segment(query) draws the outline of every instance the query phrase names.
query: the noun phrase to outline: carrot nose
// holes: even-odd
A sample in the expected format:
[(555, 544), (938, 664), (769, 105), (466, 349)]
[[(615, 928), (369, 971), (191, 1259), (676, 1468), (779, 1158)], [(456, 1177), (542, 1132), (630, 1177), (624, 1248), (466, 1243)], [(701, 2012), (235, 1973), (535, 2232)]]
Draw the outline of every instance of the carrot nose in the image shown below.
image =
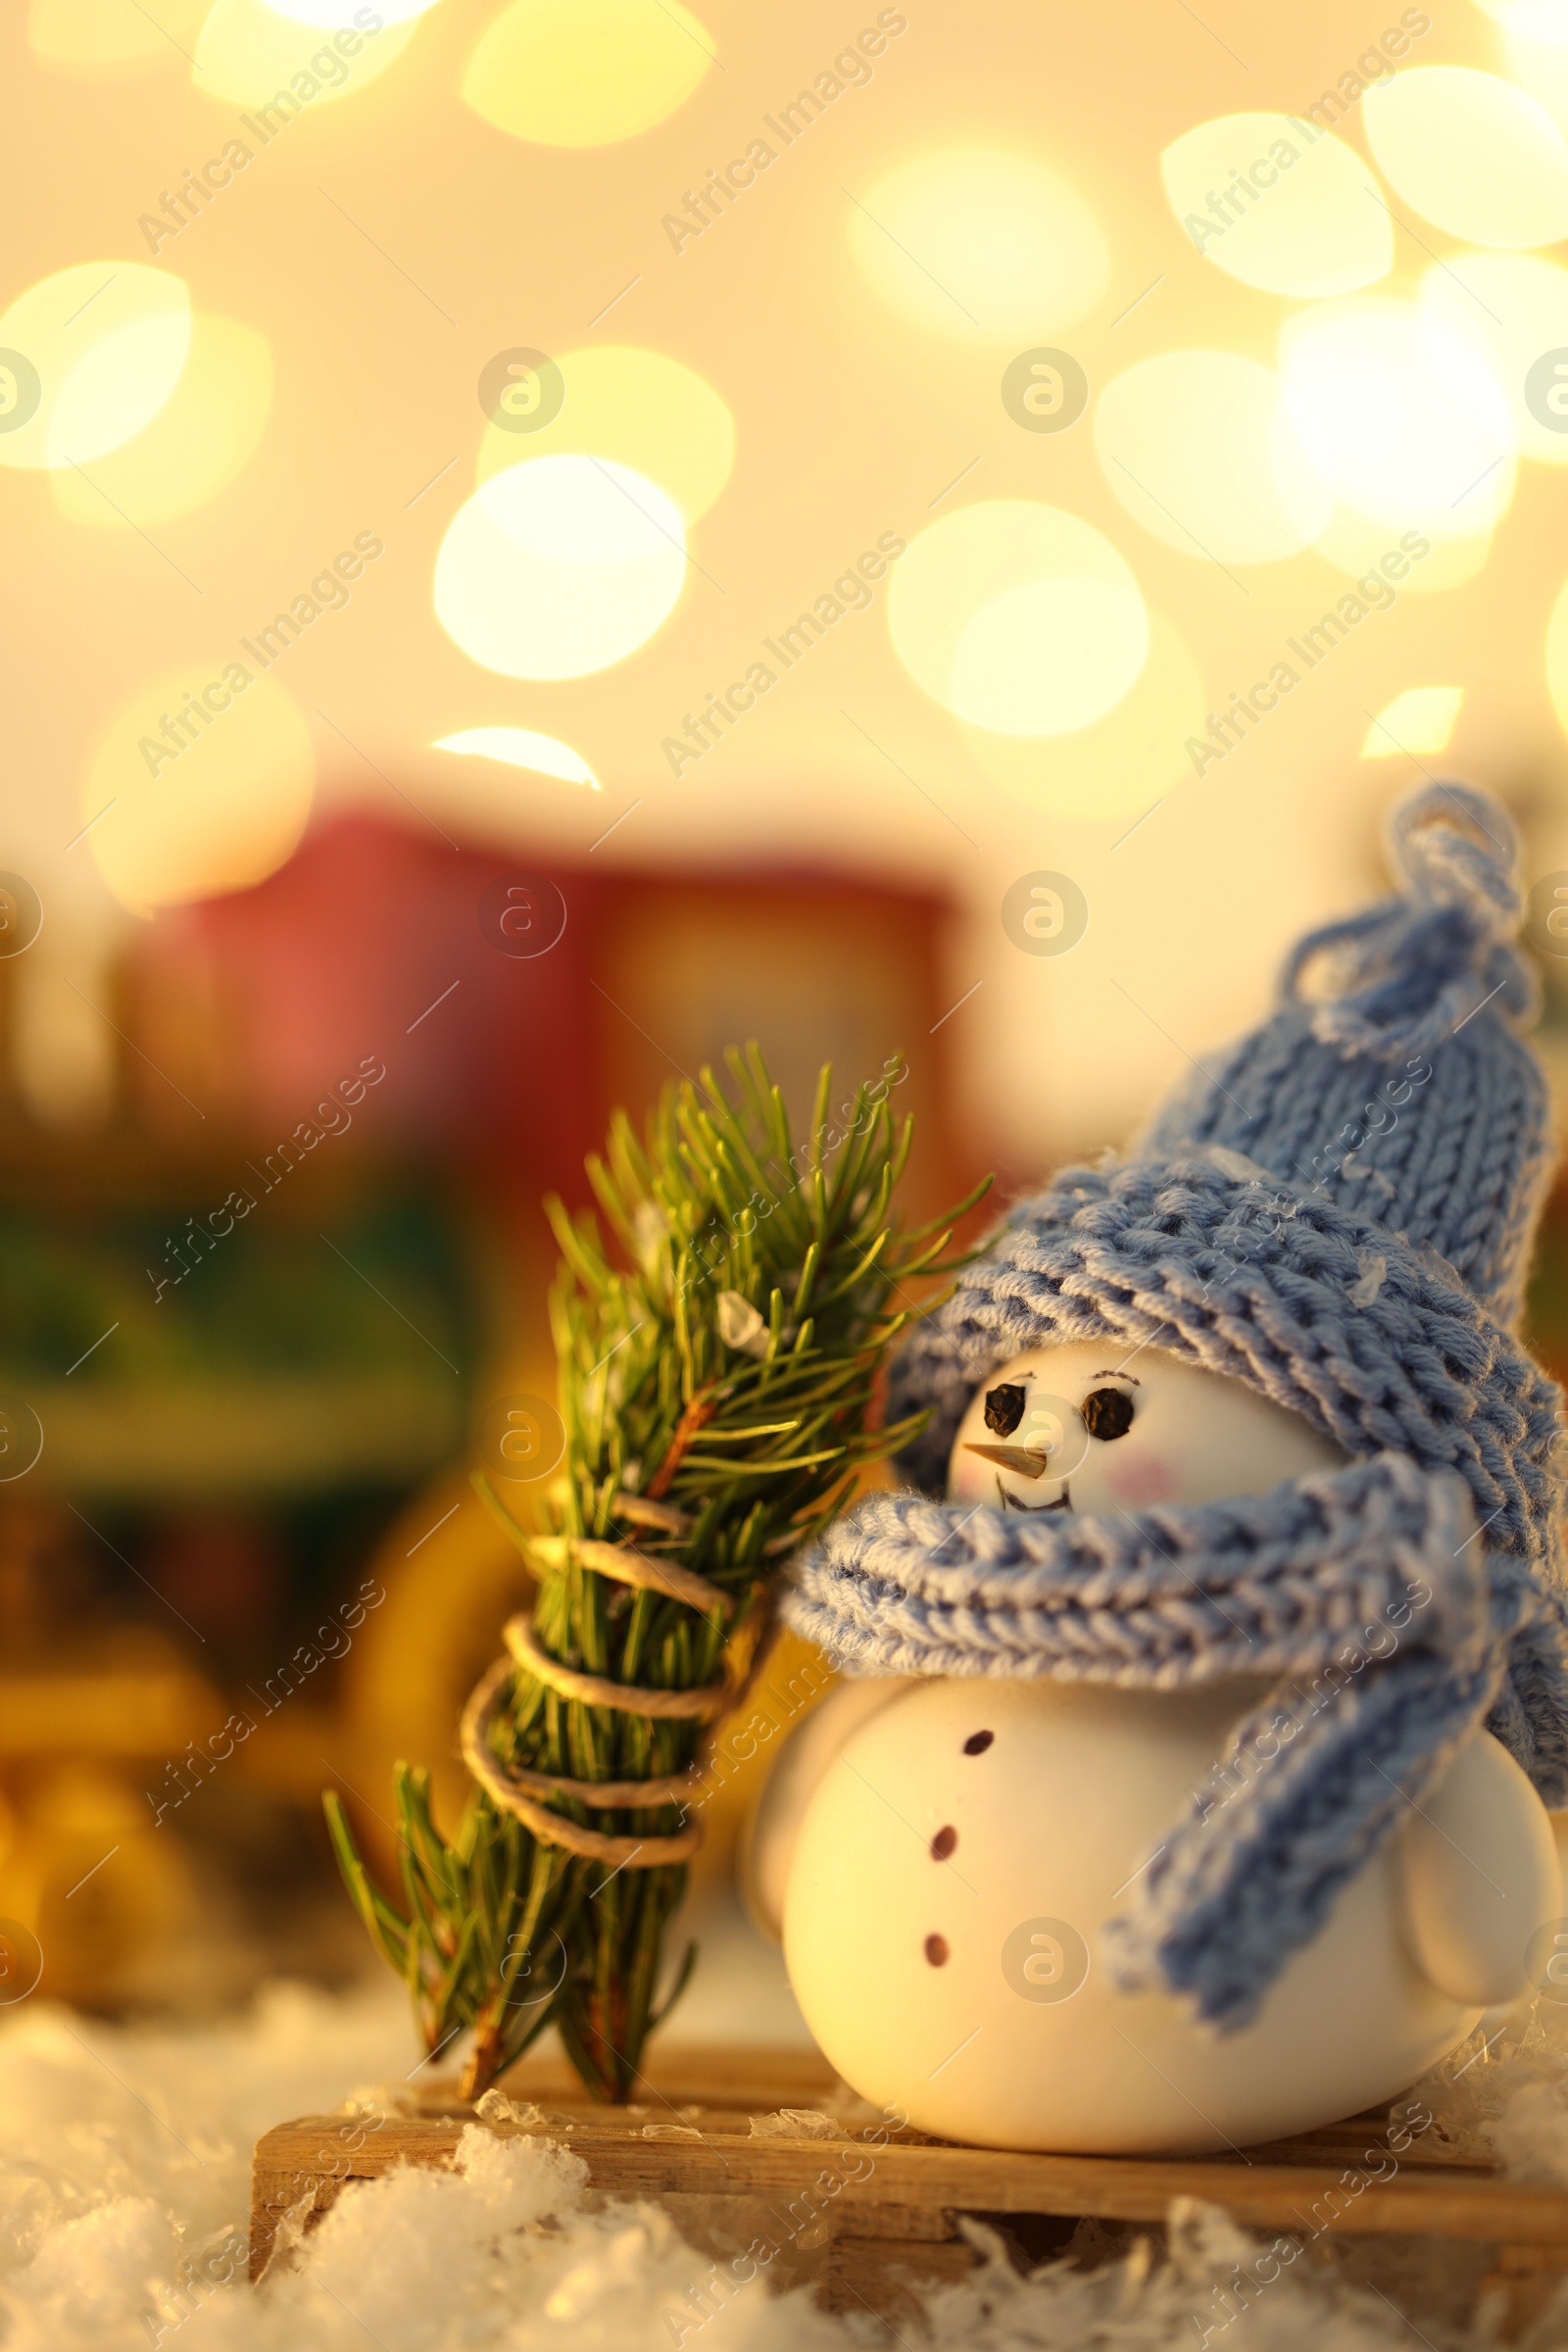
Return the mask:
[(1047, 1474), (1050, 1468), (1050, 1455), (1045, 1452), (1020, 1446), (970, 1442), (965, 1442), (964, 1449), (1027, 1479), (1036, 1480)]

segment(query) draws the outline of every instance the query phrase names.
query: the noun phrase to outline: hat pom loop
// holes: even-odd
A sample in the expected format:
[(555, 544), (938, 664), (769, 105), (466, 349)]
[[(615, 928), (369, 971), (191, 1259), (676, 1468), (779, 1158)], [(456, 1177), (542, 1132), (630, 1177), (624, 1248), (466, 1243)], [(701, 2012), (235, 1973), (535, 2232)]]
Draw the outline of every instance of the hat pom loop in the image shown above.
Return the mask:
[(1540, 1012), (1540, 980), (1511, 945), (1523, 908), (1512, 875), (1518, 846), (1511, 822), (1495, 801), (1461, 785), (1434, 784), (1399, 807), (1393, 815), (1390, 844), (1392, 859), (1407, 888), (1404, 895), (1309, 933), (1297, 945), (1281, 977), (1286, 1000), (1304, 999), (1304, 983), (1327, 964), (1330, 993), (1313, 999), (1313, 1036), (1345, 1054), (1394, 1061), (1430, 1054), (1491, 1001), (1524, 1026)]

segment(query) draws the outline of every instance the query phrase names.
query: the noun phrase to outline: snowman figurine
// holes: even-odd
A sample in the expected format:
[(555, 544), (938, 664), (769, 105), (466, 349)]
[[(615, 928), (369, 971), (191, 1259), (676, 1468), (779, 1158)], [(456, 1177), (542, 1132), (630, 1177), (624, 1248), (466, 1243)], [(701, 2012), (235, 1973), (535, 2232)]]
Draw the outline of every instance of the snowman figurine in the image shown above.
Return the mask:
[(911, 1486), (864, 1498), (797, 1568), (785, 1614), (846, 1677), (786, 1746), (750, 1828), (745, 1868), (752, 1911), (782, 1938), (795, 1994), (821, 2048), (854, 2089), (939, 2136), (996, 2146), (1127, 2154), (1241, 2148), (1327, 2123), (1392, 2096), (1543, 1975), (1568, 1936), (1552, 1809), (1568, 1803), (1568, 1622), (1559, 1553), (1561, 1397), (1514, 1336), (1530, 1244), (1551, 1158), (1544, 1084), (1515, 1033), (1536, 993), (1509, 942), (1519, 918), (1509, 819), (1483, 794), (1441, 785), (1405, 804), (1391, 831), (1403, 895), (1303, 940), (1287, 966), (1279, 1009), (1172, 1102), (1130, 1157), (1068, 1170), (1011, 1213), (895, 1362), (889, 1411), (930, 1410), (900, 1463)]

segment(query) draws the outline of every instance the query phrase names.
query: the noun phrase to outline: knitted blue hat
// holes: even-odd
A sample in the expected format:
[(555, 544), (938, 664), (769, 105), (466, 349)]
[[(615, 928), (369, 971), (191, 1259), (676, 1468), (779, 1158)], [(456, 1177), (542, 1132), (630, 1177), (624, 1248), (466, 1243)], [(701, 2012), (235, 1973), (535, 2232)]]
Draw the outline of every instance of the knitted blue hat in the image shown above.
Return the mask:
[[(892, 1368), (889, 1418), (930, 1406), (932, 1420), (897, 1465), (919, 1488), (940, 1493), (952, 1443), (972, 1388), (990, 1368), (1033, 1345), (1094, 1340), (1153, 1346), (1236, 1378), (1305, 1417), (1355, 1458), (1388, 1448), (1463, 1475), (1494, 1543), (1541, 1568), (1555, 1560), (1560, 1396), (1514, 1337), (1531, 1245), (1552, 1160), (1547, 1095), (1537, 1061), (1509, 1025), (1535, 1014), (1540, 986), (1510, 943), (1520, 918), (1512, 823), (1492, 798), (1456, 784), (1434, 784), (1395, 811), (1390, 846), (1406, 893), (1306, 936), (1286, 961), (1279, 1009), (1178, 1091), (1129, 1156), (1063, 1170), (1044, 1193), (1014, 1205), (944, 1308), (921, 1324)], [(1330, 988), (1312, 1003), (1304, 992), (1326, 970)]]
[[(1460, 1740), (1483, 1720), (1520, 1760), (1548, 1804), (1568, 1803), (1568, 1621), (1559, 1557), (1561, 1396), (1514, 1336), (1528, 1255), (1550, 1162), (1547, 1098), (1538, 1065), (1509, 1026), (1534, 1012), (1538, 988), (1510, 944), (1519, 920), (1513, 827), (1492, 799), (1458, 785), (1434, 785), (1396, 812), (1390, 840), (1403, 894), (1305, 937), (1287, 963), (1278, 1010), (1183, 1089), (1129, 1156), (1068, 1169), (1004, 1218), (947, 1302), (920, 1324), (892, 1368), (889, 1417), (929, 1407), (931, 1420), (898, 1464), (922, 1493), (870, 1495), (798, 1564), (784, 1615), (849, 1672), (1084, 1679), (1157, 1690), (1251, 1671), (1282, 1677), (1264, 1710), (1299, 1711), (1302, 1678), (1320, 1677), (1289, 1758), (1220, 1809), (1197, 1792), (1106, 1936), (1121, 1982), (1194, 1993), (1205, 2019), (1239, 2026), (1404, 1806), (1433, 1788)], [(1086, 1341), (1164, 1349), (1298, 1411), (1350, 1456), (1349, 1469), (1288, 1482), (1266, 1496), (1100, 1518), (1005, 1514), (934, 1501), (968, 1396), (994, 1367), (1034, 1345)], [(1412, 1575), (1437, 1602), (1395, 1643), (1324, 1685), (1324, 1662), (1381, 1620), (1380, 1577)]]

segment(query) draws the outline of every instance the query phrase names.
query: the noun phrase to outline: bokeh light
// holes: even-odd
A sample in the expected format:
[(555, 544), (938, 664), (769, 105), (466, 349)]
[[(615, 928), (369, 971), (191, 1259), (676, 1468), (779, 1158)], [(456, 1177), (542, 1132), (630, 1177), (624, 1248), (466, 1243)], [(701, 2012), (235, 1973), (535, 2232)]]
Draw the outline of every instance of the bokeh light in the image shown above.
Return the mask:
[(965, 726), (960, 729), (966, 746), (986, 775), (1025, 806), (1063, 818), (1123, 822), (1137, 816), (1169, 789), (1194, 776), (1186, 742), (1206, 732), (1206, 708), (1201, 675), (1187, 643), (1159, 613), (1150, 613), (1148, 662), (1132, 686), (1105, 715), (1073, 733), (1031, 740)]
[[(343, 0), (266, 0), (272, 12), (301, 24), (331, 31), (352, 21)], [(420, 17), (439, 4), (439, 0), (375, 0), (374, 14), (386, 25), (397, 25)]]
[(1568, 582), (1565, 582), (1554, 603), (1547, 625), (1545, 644), (1545, 669), (1548, 688), (1556, 716), (1564, 731), (1568, 733)]
[(684, 529), (679, 510), (659, 486), (619, 463), (575, 454), (530, 459), (491, 477), (469, 498), (449, 526), (437, 559), (434, 591), (436, 616), (466, 653), (485, 666), (509, 675), (540, 679), (578, 676), (604, 668), (636, 650), (658, 628), (679, 598), (686, 565)]
[(463, 84), (462, 96), (482, 118), (503, 131), (531, 142), (567, 147), (609, 144), (634, 137), (668, 117), (694, 92), (709, 68), (715, 46), (704, 24), (676, 0), (514, 0), (488, 27), (471, 57)]
[(18, 354), (36, 375), (30, 396), (14, 365), (0, 357), (0, 409), (37, 399), (28, 420), (0, 434), (0, 464), (21, 468), (42, 468), (87, 463), (139, 434), (169, 400), (185, 365), (191, 337), (191, 311), (186, 285), (167, 270), (116, 259), (75, 265), (32, 285), (0, 317), (0, 354)]
[(477, 471), (480, 482), (518, 463), (522, 456), (573, 453), (614, 461), (655, 481), (679, 510), (688, 526), (710, 509), (730, 476), (735, 453), (735, 423), (726, 403), (699, 373), (663, 354), (638, 348), (610, 345), (570, 351), (558, 362), (564, 383), (565, 401), (551, 421), (525, 437), (493, 422), (484, 427)]
[(273, 680), (220, 653), (148, 686), (115, 717), (93, 760), (84, 798), (86, 836), (106, 883), (122, 905), (138, 912), (249, 886), (275, 870), (290, 856), (302, 836), (312, 803), (313, 751), (304, 717), (290, 695)]
[(206, 503), (239, 473), (261, 439), (272, 399), (272, 361), (267, 338), (245, 321), (200, 313), (193, 318), (188, 361), (174, 390), (149, 426), (94, 465), (90, 480), (70, 466), (53, 472), (53, 490), (60, 512), (74, 522), (119, 531), (183, 514)]
[(1447, 748), (1465, 694), (1461, 687), (1430, 686), (1407, 689), (1394, 699), (1373, 720), (1360, 749), (1363, 759), (1392, 758), (1403, 755), (1434, 755)]
[(852, 200), (848, 224), (852, 254), (871, 285), (895, 310), (923, 329), (951, 336), (1005, 340), (1065, 330), (1087, 315), (1104, 294), (1111, 273), (1108, 250), (1094, 215), (1069, 184), (1027, 157), (1004, 152), (962, 149), (920, 157), (903, 166)]
[(1544, 43), (1568, 45), (1568, 0), (1476, 0), (1476, 4), (1510, 33)]
[(1394, 265), (1393, 227), (1374, 172), (1348, 145), (1285, 114), (1244, 113), (1206, 121), (1179, 137), (1161, 156), (1161, 172), (1169, 203), (1197, 248), (1233, 278), (1265, 291), (1302, 299), (1356, 291), (1381, 279)]
[(1473, 243), (1510, 248), (1547, 244), (1568, 235), (1568, 147), (1555, 122), (1530, 95), (1499, 76), (1457, 66), (1429, 66), (1406, 71), (1369, 90), (1363, 103), (1367, 135), (1378, 163), (1399, 195), (1436, 226)]
[(1266, 368), (1235, 354), (1180, 350), (1145, 360), (1107, 383), (1095, 412), (1094, 436), (1105, 477), (1121, 504), (1152, 535), (1187, 555), (1240, 564), (1268, 563), (1295, 554), (1311, 542), (1330, 520), (1333, 497), (1314, 470), (1293, 427), (1278, 377)]
[(1494, 535), (1490, 527), (1464, 538), (1443, 538), (1424, 532), (1396, 531), (1387, 520), (1375, 519), (1339, 504), (1330, 522), (1315, 542), (1315, 552), (1353, 581), (1376, 573), (1385, 556), (1401, 548), (1413, 558), (1406, 573), (1398, 583), (1397, 594), (1441, 594), (1464, 584), (1484, 570), (1493, 551)]
[(1003, 500), (962, 509), (931, 525), (912, 541), (892, 577), (888, 607), (890, 634), (900, 660), (922, 690), (965, 722), (1000, 733), (1036, 737), (1066, 733), (1089, 724), (1120, 700), (1143, 669), (1149, 651), (1149, 617), (1134, 573), (1109, 541), (1080, 517), (1047, 505)]
[(1376, 296), (1314, 307), (1287, 321), (1281, 336), (1282, 370), (1292, 421), (1319, 472), (1354, 512), (1393, 530), (1413, 529), (1444, 540), (1473, 540), (1490, 529), (1510, 502), (1514, 479), (1514, 433), (1508, 399), (1484, 357), (1443, 319), (1418, 305)]
[(1568, 353), (1568, 270), (1538, 256), (1508, 253), (1455, 254), (1430, 269), (1422, 281), (1421, 300), (1486, 355), (1508, 398), (1520, 454), (1544, 463), (1568, 465), (1568, 361), (1554, 362), (1552, 354)]
[(418, 29), (417, 18), (405, 23), (392, 21), (393, 11), (383, 12), (382, 29), (366, 35), (355, 29), (348, 10), (339, 7), (333, 27), (344, 31), (341, 46), (315, 26), (255, 0), (214, 0), (197, 41), (191, 78), (202, 92), (251, 110), (275, 105), (275, 112), (262, 119), (270, 138), (279, 135), (305, 109), (316, 110), (357, 93), (394, 65)]
[(549, 735), (514, 727), (491, 726), (467, 730), (438, 739), (433, 748), (461, 756), (480, 758), (560, 779), (565, 782), (601, 791), (601, 783), (587, 763), (571, 747)]
[(155, 17), (121, 0), (32, 0), (27, 19), (28, 46), (40, 64), (58, 70), (93, 75), (177, 63), (173, 45), (193, 38), (212, 0), (161, 0)]

